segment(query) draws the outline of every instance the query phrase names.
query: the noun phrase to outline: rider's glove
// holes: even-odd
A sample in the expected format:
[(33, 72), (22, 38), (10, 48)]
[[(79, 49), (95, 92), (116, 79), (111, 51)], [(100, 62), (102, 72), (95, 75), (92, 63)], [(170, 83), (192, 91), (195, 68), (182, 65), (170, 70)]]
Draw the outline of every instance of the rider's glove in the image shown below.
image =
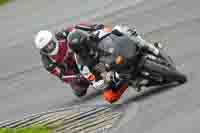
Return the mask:
[(69, 35), (69, 32), (65, 30), (63, 30), (61, 31), (56, 33), (55, 35), (57, 40), (63, 39), (67, 39), (68, 33)]

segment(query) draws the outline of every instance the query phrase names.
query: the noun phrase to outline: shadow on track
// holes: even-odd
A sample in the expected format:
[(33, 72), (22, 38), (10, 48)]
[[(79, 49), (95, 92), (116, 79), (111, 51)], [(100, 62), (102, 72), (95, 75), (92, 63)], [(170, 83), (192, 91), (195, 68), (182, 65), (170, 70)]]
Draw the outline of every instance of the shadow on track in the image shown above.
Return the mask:
[(85, 94), (87, 95), (80, 98), (77, 98), (77, 97), (73, 100), (61, 106), (68, 106), (79, 105), (83, 103), (86, 103), (88, 101), (92, 101), (90, 100), (97, 98), (95, 97), (101, 96), (103, 91), (101, 90), (96, 90), (98, 91), (94, 91), (88, 94)]
[[(166, 91), (168, 91), (177, 86), (181, 86), (179, 84), (171, 83), (173, 84), (168, 84), (160, 86), (153, 87), (149, 88), (142, 92), (137, 94), (138, 95), (133, 95), (133, 96), (129, 98), (124, 100), (122, 103), (118, 104), (117, 103), (113, 105), (117, 108), (121, 107), (121, 106), (130, 104), (130, 103), (139, 101), (147, 99), (151, 97), (152, 96), (157, 95)], [(99, 91), (94, 91), (87, 95), (81, 98), (77, 98), (63, 105), (60, 105), (65, 107), (67, 106), (80, 105), (86, 103), (86, 102), (91, 100), (97, 98), (97, 97), (102, 95), (102, 90), (97, 90)], [(130, 88), (128, 89), (132, 89), (134, 88)]]
[[(145, 100), (149, 100), (147, 99), (151, 97), (151, 96), (160, 95), (158, 94), (163, 93), (172, 89), (178, 86), (181, 86), (178, 84), (173, 83), (171, 84), (167, 84), (160, 86), (153, 87), (149, 88), (146, 90), (140, 93), (139, 93), (136, 95), (124, 100), (123, 102), (119, 104), (115, 104), (115, 105), (113, 109), (114, 110), (119, 110), (125, 107), (125, 108), (130, 104), (134, 102)], [(129, 88), (132, 89), (134, 88)]]
[(172, 90), (171, 89), (176, 87), (180, 85), (178, 84), (172, 83), (174, 84), (168, 84), (160, 86), (153, 87), (149, 88), (145, 91), (135, 96), (125, 100), (123, 103), (124, 104), (128, 104), (134, 101), (136, 101), (134, 102), (144, 100), (151, 97), (152, 96), (157, 95), (166, 91)]

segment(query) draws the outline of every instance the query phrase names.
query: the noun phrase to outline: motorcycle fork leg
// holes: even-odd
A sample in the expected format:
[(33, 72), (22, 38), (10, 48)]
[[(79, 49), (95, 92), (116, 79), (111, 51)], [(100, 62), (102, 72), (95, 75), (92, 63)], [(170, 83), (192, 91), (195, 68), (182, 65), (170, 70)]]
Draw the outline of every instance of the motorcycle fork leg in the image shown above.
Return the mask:
[(133, 81), (131, 81), (131, 86), (138, 92), (140, 92), (142, 87), (143, 85), (144, 87), (146, 83), (144, 82), (149, 81), (143, 78), (138, 78)]

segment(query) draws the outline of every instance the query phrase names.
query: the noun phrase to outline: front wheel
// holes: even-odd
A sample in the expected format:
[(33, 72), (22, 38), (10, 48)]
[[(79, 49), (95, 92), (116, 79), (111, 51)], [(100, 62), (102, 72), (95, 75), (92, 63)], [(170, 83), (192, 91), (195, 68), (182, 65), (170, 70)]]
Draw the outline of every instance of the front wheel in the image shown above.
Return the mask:
[(162, 79), (166, 80), (164, 81), (168, 81), (172, 82), (175, 81), (181, 84), (185, 83), (187, 80), (186, 76), (183, 74), (177, 71), (178, 70), (171, 69), (168, 67), (164, 65), (160, 64), (157, 63), (152, 60), (146, 59), (143, 65), (143, 69), (151, 74), (151, 73), (153, 74), (160, 75)]

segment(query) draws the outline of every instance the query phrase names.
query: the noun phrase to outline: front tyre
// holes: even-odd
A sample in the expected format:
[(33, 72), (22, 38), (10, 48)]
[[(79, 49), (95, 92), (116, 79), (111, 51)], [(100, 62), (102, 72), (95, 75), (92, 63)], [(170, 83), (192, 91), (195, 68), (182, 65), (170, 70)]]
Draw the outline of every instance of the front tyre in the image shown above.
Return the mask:
[(143, 65), (144, 70), (150, 73), (150, 74), (153, 73), (161, 76), (164, 80), (172, 82), (175, 81), (181, 84), (185, 83), (187, 81), (187, 77), (183, 74), (177, 71), (178, 70), (171, 69), (168, 67), (164, 65), (160, 64), (157, 63), (151, 60), (147, 59), (146, 59)]

